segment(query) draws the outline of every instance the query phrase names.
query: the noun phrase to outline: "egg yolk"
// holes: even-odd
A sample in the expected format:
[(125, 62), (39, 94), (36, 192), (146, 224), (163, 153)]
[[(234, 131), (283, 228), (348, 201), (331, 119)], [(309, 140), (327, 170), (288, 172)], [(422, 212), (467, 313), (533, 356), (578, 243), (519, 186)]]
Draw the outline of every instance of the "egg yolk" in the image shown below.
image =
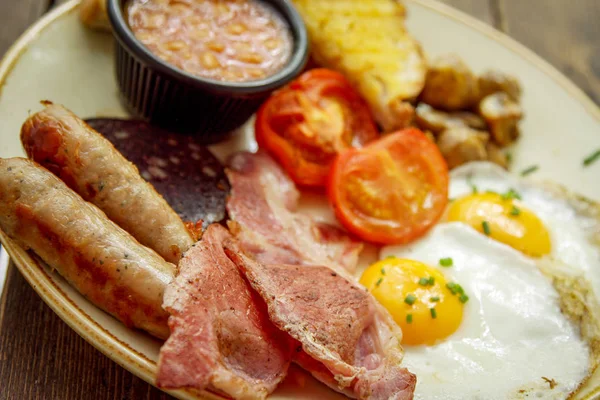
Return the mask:
[(494, 193), (481, 193), (469, 195), (451, 202), (447, 216), (447, 221), (459, 221), (465, 223), (496, 240), (512, 247), (528, 256), (539, 257), (550, 253), (551, 249), (550, 235), (543, 223), (534, 213), (527, 209), (515, 198)]
[(408, 345), (433, 344), (455, 332), (462, 320), (463, 306), (467, 299), (454, 291), (454, 293), (448, 288), (446, 279), (441, 272), (420, 262), (411, 260), (390, 257), (375, 263), (365, 270), (360, 281), (391, 314), (397, 324), (401, 327), (403, 334), (403, 343)]

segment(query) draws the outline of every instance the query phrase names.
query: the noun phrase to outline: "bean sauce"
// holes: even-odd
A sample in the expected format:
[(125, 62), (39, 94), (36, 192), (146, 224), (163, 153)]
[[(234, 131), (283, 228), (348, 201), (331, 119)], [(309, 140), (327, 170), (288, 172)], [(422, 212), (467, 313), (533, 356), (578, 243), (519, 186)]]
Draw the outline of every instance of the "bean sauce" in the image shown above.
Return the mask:
[(289, 27), (282, 17), (268, 5), (257, 0), (131, 0), (127, 8), (127, 20), (134, 34), (150, 51), (163, 60), (180, 69), (194, 75), (220, 81), (241, 82), (262, 79), (272, 75), (284, 67), (291, 57), (293, 41)]

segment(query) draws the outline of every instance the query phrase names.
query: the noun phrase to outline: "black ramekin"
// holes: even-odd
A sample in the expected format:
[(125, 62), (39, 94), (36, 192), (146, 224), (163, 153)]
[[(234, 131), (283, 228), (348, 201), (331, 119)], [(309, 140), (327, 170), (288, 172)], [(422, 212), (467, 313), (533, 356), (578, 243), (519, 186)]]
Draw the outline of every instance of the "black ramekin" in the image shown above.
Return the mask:
[(128, 0), (108, 0), (107, 12), (116, 38), (116, 73), (118, 84), (128, 108), (134, 114), (164, 128), (178, 132), (191, 133), (204, 142), (215, 142), (225, 137), (227, 133), (240, 126), (253, 114), (272, 91), (286, 84), (301, 72), (305, 65), (308, 57), (308, 40), (305, 26), (300, 16), (288, 0), (260, 0), (271, 5), (288, 23), (294, 40), (294, 47), (291, 59), (280, 71), (262, 80), (242, 82), (228, 82), (211, 80), (190, 74), (172, 66), (155, 55), (139, 41), (135, 37), (126, 20), (124, 10)]

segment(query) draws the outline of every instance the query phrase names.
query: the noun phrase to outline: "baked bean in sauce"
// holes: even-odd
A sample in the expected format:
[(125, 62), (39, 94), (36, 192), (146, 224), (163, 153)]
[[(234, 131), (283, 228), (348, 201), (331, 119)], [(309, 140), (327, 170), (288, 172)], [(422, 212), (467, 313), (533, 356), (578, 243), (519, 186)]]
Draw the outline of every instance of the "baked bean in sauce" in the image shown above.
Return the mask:
[(220, 81), (241, 82), (262, 79), (272, 75), (284, 67), (291, 57), (293, 46), (292, 34), (289, 27), (282, 17), (268, 5), (257, 0), (131, 0), (127, 8), (127, 20), (134, 34), (152, 53), (174, 66), (193, 75)]

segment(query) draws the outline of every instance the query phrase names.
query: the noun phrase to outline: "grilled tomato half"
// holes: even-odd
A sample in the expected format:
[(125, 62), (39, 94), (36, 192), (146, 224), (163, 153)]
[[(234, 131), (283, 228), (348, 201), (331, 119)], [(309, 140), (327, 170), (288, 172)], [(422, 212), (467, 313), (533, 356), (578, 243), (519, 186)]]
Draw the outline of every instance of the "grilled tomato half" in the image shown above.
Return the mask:
[(379, 133), (365, 102), (342, 74), (326, 69), (314, 69), (306, 72), (288, 86), (272, 95), (259, 109), (255, 124), (256, 139), (260, 147), (266, 149), (282, 166), (297, 184), (305, 186), (318, 187), (326, 185), (331, 165), (339, 152), (348, 148), (361, 146), (378, 138)]
[(390, 134), (360, 149), (349, 149), (341, 153), (333, 165), (328, 185), (328, 197), (334, 208), (337, 217), (344, 227), (362, 239), (370, 242), (382, 244), (399, 244), (409, 242), (421, 236), (439, 220), (448, 202), (448, 185), (449, 181), (447, 165), (436, 145), (419, 130), (410, 128)]

